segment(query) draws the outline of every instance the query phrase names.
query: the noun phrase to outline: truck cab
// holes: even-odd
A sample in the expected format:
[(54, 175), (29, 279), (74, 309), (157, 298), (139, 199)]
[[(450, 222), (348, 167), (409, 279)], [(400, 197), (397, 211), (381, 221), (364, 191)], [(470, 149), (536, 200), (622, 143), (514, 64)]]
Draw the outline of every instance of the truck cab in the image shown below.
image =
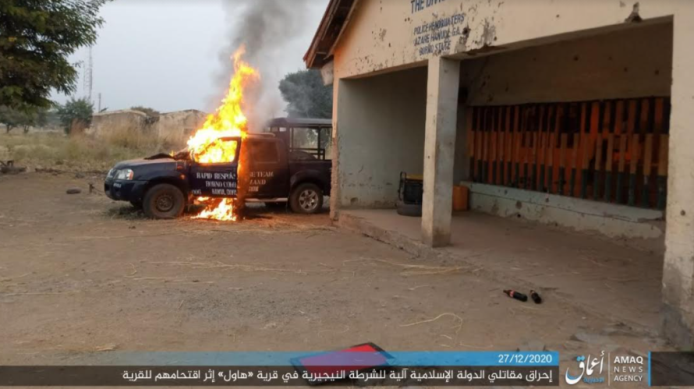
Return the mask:
[[(331, 169), (332, 163), (326, 156), (324, 136), (329, 136), (330, 122), (317, 119), (276, 119), (271, 121), (268, 132), (248, 135), (244, 137), (226, 137), (217, 139), (225, 154), (226, 163), (211, 163), (197, 160), (186, 149), (174, 155), (161, 154), (143, 159), (120, 162), (108, 173), (104, 186), (106, 195), (113, 200), (128, 201), (136, 207), (141, 207), (148, 217), (165, 219), (178, 217), (197, 198), (229, 198), (244, 202), (264, 202), (269, 205), (289, 205), (293, 212), (307, 214), (321, 212), (325, 196), (330, 196)], [(314, 135), (307, 137), (318, 146), (309, 148), (305, 139), (298, 141), (296, 135), (298, 130), (307, 130)]]

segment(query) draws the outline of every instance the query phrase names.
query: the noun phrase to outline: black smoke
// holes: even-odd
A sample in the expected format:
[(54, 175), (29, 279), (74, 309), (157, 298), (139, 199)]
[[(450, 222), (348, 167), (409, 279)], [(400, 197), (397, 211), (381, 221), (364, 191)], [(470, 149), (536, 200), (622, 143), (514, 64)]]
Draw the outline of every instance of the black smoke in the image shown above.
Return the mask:
[(309, 4), (312, 0), (223, 0), (226, 16), (229, 26), (228, 39), (219, 55), (223, 71), (217, 78), (220, 87), (219, 96), (223, 96), (233, 71), (233, 63), (230, 58), (242, 45), (246, 48), (245, 60), (260, 71), (261, 81), (250, 90), (247, 96), (245, 110), (252, 130), (260, 130), (265, 120), (280, 112), (284, 105), (278, 91), (279, 81), (285, 76), (280, 72), (282, 62), (287, 61), (287, 56), (295, 56), (302, 57), (304, 53), (288, 50), (298, 37), (309, 28), (306, 24), (309, 16)]

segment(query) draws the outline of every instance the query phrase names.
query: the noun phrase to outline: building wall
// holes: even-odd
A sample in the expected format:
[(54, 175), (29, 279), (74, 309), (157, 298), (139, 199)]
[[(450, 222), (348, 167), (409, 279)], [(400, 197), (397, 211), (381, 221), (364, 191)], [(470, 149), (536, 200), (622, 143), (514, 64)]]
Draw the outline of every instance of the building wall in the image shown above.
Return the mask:
[[(610, 32), (597, 37), (584, 37), (560, 43), (554, 43), (490, 55), (482, 58), (463, 60), (461, 66), (461, 88), (466, 92), (465, 104), (471, 106), (508, 105), (531, 103), (565, 102), (652, 96), (669, 96), (672, 80), (672, 23), (666, 20), (660, 23), (642, 25), (630, 29)], [(465, 184), (471, 187), (471, 209), (502, 216), (521, 216), (527, 219), (584, 230), (599, 231), (605, 235), (647, 238), (662, 237), (665, 227), (651, 222), (662, 218), (662, 212), (651, 210), (651, 217), (626, 218), (613, 216), (621, 207), (589, 201), (515, 189), (473, 184)], [(456, 182), (469, 179), (468, 148), (464, 142), (458, 142), (456, 149)], [(459, 119), (458, 134), (460, 139), (465, 136), (464, 119)], [(606, 206), (611, 212), (602, 211)]]
[[(524, 71), (542, 68), (554, 72), (553, 82), (539, 88), (529, 80), (513, 79), (507, 93), (505, 83), (495, 80), (486, 86), (479, 85), (477, 94), (469, 93), (471, 103), (500, 104), (523, 100), (554, 101), (558, 98), (572, 100), (649, 95), (667, 95), (669, 79), (660, 68), (664, 59), (672, 58), (671, 122), (669, 155), (666, 248), (663, 283), (664, 317), (664, 334), (678, 346), (687, 349), (694, 347), (694, 260), (694, 203), (690, 200), (694, 187), (694, 134), (691, 130), (694, 114), (692, 103), (694, 99), (694, 52), (690, 48), (694, 39), (694, 0), (534, 0), (522, 1), (494, 0), (394, 1), (378, 0), (360, 0), (334, 49), (333, 78), (337, 105), (334, 118), (341, 163), (348, 157), (343, 154), (356, 149), (359, 140), (350, 136), (369, 136), (365, 131), (358, 132), (345, 115), (354, 111), (340, 106), (352, 104), (342, 90), (350, 83), (344, 80), (424, 65), (431, 57), (444, 56), (460, 59), (491, 58), (491, 54), (510, 53), (531, 47), (571, 41), (583, 37), (611, 38), (610, 33), (672, 21), (675, 30), (669, 41), (666, 30), (634, 40), (631, 50), (642, 49), (636, 68), (629, 67), (625, 72), (620, 60), (605, 58), (605, 46), (593, 52), (584, 47), (575, 64), (567, 59), (568, 52), (560, 52), (560, 57), (540, 65), (527, 66)], [(593, 73), (585, 71), (582, 78), (568, 79), (576, 75), (559, 73), (556, 68), (574, 69), (581, 63), (595, 61), (603, 64)], [(341, 172), (335, 177), (337, 190), (345, 191), (333, 205), (350, 200), (350, 194), (359, 192), (349, 186), (351, 178)], [(500, 63), (494, 72), (508, 78), (518, 70)], [(389, 148), (388, 142), (382, 141), (369, 143), (367, 149), (374, 150)], [(424, 4), (421, 10), (413, 8), (413, 4)], [(630, 48), (613, 46), (612, 50), (625, 50)], [(517, 52), (518, 59), (529, 54)], [(419, 45), (422, 38), (430, 41)]]
[(611, 204), (519, 189), (474, 183), (462, 183), (470, 189), (470, 209), (481, 212), (504, 217), (520, 218), (550, 225), (558, 225), (579, 231), (598, 232), (608, 237), (615, 238), (634, 238), (645, 239), (662, 238), (665, 227), (662, 211)]
[(563, 102), (655, 96), (669, 96), (672, 80), (672, 22), (665, 21), (661, 23), (639, 25), (629, 29), (611, 32), (595, 37), (584, 37), (564, 42), (538, 46), (463, 61), (461, 65), (461, 86), (467, 89), (467, 104), (476, 106), (552, 102)]
[[(635, 8), (640, 18), (651, 20), (694, 11), (694, 2), (678, 0), (567, 0), (563, 1), (547, 0), (518, 1), (498, 0), (448, 0), (435, 2), (421, 10), (413, 9), (414, 2), (407, 0), (392, 1), (360, 0), (334, 50), (334, 75), (336, 79), (356, 76), (424, 63), (428, 59), (437, 55), (459, 55), (463, 57), (471, 57), (564, 40), (579, 36), (600, 34), (606, 31), (619, 29), (629, 25)], [(420, 44), (423, 39), (430, 42)]]
[[(676, 0), (641, 0), (636, 8), (639, 17), (651, 19), (640, 23), (624, 23), (634, 12), (636, 2), (590, 0), (590, 7), (579, 1), (534, 0), (530, 2), (506, 2), (499, 0), (447, 0), (415, 12), (410, 1), (388, 1), (360, 0), (334, 50), (334, 62), (330, 63), (334, 88), (334, 138), (337, 143), (338, 129), (344, 127), (339, 107), (341, 103), (339, 90), (344, 80), (358, 78), (426, 65), (426, 61), (437, 53), (421, 53), (422, 45), (414, 41), (428, 36), (432, 44), (432, 30), (423, 33), (422, 25), (443, 20), (450, 20), (452, 24), (435, 30), (445, 32), (450, 37), (444, 40), (450, 49), (442, 53), (462, 59), (461, 72), (461, 107), (468, 105), (493, 105), (556, 101), (574, 101), (621, 97), (663, 96), (669, 94), (672, 77), (672, 16), (675, 12), (694, 12), (694, 3)], [(462, 152), (456, 152), (454, 175), (455, 182), (468, 178), (469, 158)], [(457, 150), (465, 150), (464, 113), (459, 109)]]
[(377, 208), (395, 206), (400, 172), (404, 171), (414, 174), (422, 174), (427, 73), (425, 68), (416, 68), (385, 75), (356, 80), (344, 80), (340, 82), (337, 107), (339, 120), (336, 142), (338, 149), (334, 174), (340, 179), (339, 190), (333, 195), (338, 197), (339, 207)]

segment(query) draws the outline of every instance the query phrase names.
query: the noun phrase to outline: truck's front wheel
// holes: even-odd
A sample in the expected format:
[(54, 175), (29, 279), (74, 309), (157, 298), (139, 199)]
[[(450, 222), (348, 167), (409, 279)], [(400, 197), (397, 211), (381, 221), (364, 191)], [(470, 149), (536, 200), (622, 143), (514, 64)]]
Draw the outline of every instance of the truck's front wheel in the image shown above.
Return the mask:
[(156, 219), (173, 219), (179, 217), (182, 213), (185, 207), (185, 198), (180, 189), (173, 185), (167, 184), (158, 184), (149, 189), (144, 196), (143, 205), (143, 209), (146, 216)]
[(290, 205), (293, 212), (303, 214), (314, 214), (321, 211), (323, 203), (323, 192), (316, 184), (309, 183), (299, 185), (295, 188), (290, 197)]

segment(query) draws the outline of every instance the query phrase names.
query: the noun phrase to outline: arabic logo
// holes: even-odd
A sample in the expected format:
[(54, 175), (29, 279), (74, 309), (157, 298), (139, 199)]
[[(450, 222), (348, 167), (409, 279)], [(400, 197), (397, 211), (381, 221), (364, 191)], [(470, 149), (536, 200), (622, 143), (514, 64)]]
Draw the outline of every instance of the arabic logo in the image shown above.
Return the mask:
[(566, 369), (565, 379), (568, 385), (574, 385), (583, 379), (584, 382), (589, 384), (596, 383), (604, 383), (605, 381), (604, 377), (591, 377), (595, 371), (597, 366), (599, 365), (599, 369), (598, 374), (602, 374), (603, 369), (604, 357), (605, 352), (601, 351), (600, 357), (591, 358), (589, 354), (587, 358), (583, 355), (577, 357), (576, 360), (579, 364), (581, 370), (580, 375), (574, 376), (569, 373), (569, 368)]

